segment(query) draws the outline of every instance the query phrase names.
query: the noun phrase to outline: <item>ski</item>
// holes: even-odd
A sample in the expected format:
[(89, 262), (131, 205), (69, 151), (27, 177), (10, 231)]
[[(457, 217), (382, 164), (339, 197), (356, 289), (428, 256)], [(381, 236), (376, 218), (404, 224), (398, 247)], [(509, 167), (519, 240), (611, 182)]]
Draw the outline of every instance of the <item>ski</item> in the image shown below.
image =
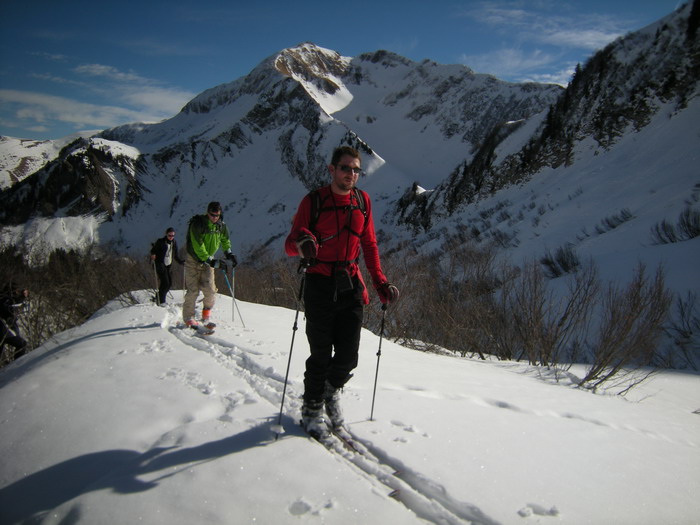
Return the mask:
[(299, 425), (310, 438), (322, 444), (327, 448), (332, 451), (338, 452), (339, 450), (345, 450), (355, 454), (363, 454), (348, 431), (343, 427), (334, 428), (330, 427), (328, 429), (328, 433), (318, 436), (311, 434), (304, 429), (302, 421), (300, 419)]
[(336, 450), (336, 446), (340, 440), (335, 437), (331, 432), (321, 435), (315, 435), (308, 432), (304, 427), (303, 422), (299, 419), (299, 425), (309, 438), (320, 443), (330, 450), (332, 451)]
[(330, 428), (330, 433), (334, 436), (338, 438), (347, 449), (353, 452), (358, 454), (362, 454), (362, 451), (359, 449), (352, 436), (347, 429), (342, 426), (340, 427), (334, 427)]
[(198, 335), (206, 336), (215, 333), (216, 324), (212, 322), (208, 322), (210, 323), (196, 325), (189, 327)]

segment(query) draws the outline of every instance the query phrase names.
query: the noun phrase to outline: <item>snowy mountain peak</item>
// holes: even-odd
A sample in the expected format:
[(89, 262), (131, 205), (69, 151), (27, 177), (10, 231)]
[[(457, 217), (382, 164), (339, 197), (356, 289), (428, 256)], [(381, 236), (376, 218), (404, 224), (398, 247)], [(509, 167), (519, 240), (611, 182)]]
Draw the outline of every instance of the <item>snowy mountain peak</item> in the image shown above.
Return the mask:
[(319, 47), (311, 43), (307, 42), (294, 47), (283, 50), (275, 57), (274, 66), (281, 74), (300, 80), (310, 80), (314, 78), (327, 79), (331, 77), (339, 77), (344, 74), (351, 59), (340, 56), (337, 52)]
[(275, 69), (285, 76), (292, 78), (301, 84), (309, 94), (323, 109), (327, 114), (331, 114), (348, 105), (352, 99), (352, 95), (344, 85), (342, 78), (346, 72), (351, 59), (340, 56), (337, 52), (319, 47), (308, 42), (284, 50), (275, 57), (274, 64)]

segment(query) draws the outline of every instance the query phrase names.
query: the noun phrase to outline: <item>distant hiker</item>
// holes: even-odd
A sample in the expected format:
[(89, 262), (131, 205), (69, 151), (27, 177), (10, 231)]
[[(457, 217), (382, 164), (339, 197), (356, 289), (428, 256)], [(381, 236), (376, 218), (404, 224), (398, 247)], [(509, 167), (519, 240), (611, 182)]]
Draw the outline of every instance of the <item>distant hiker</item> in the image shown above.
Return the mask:
[(310, 348), (310, 356), (306, 362), (302, 416), (302, 424), (309, 434), (318, 438), (328, 434), (328, 427), (324, 418), (324, 406), (332, 427), (342, 427), (343, 419), (340, 404), (340, 390), (352, 376), (351, 371), (357, 366), (364, 305), (369, 304), (369, 296), (358, 266), (360, 248), (373, 283), (382, 303), (394, 302), (399, 296), (399, 290), (388, 282), (381, 269), (370, 200), (368, 194), (355, 187), (361, 168), (360, 153), (354, 149), (346, 146), (335, 149), (329, 168), (331, 184), (308, 194), (300, 203), (291, 231), (285, 242), (285, 251), (289, 256), (302, 256), (302, 265), (306, 266), (304, 301), (306, 320), (306, 332)]
[(152, 246), (151, 252), (151, 259), (154, 263), (159, 282), (158, 299), (158, 303), (162, 305), (166, 303), (167, 296), (172, 284), (172, 276), (171, 269), (172, 261), (175, 260), (180, 264), (184, 264), (185, 260), (180, 257), (177, 242), (175, 239), (175, 232), (174, 228), (170, 227), (166, 230), (165, 236), (155, 241)]
[[(17, 313), (24, 304), (29, 295), (28, 289), (20, 289), (14, 290), (9, 285), (0, 295), (0, 349), (4, 348), (3, 353), (9, 361), (22, 356), (27, 352), (27, 343), (21, 336), (17, 321)], [(8, 350), (9, 346), (15, 347), (13, 352)]]
[(185, 277), (186, 290), (183, 307), (183, 320), (188, 326), (195, 327), (200, 323), (195, 319), (195, 304), (200, 291), (204, 294), (203, 304), (202, 321), (208, 321), (215, 302), (216, 292), (214, 268), (226, 268), (226, 261), (212, 258), (220, 248), (233, 267), (237, 266), (237, 259), (231, 251), (231, 243), (228, 229), (223, 220), (220, 202), (210, 202), (206, 214), (193, 216), (189, 223), (186, 246)]

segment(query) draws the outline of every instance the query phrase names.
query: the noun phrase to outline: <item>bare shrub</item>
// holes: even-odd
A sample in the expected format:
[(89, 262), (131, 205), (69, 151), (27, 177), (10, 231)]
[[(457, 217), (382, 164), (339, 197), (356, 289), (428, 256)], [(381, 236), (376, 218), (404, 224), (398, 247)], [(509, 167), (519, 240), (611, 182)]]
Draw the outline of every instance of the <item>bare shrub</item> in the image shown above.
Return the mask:
[(700, 236), (700, 211), (689, 209), (691, 208), (686, 208), (679, 217), (678, 226), (681, 238), (685, 240), (689, 240), (694, 238)]
[[(700, 313), (697, 303), (697, 297), (695, 293), (689, 292), (685, 298), (677, 297), (675, 305), (674, 315), (664, 330), (674, 346), (668, 354), (666, 366), (685, 366), (698, 370), (700, 366)], [(675, 362), (680, 354), (684, 362), (680, 363)]]
[(237, 298), (250, 302), (290, 308), (295, 308), (300, 282), (300, 275), (298, 271), (298, 260), (292, 258), (279, 256), (273, 253), (269, 247), (254, 247), (243, 251), (250, 254), (235, 270), (235, 281), (232, 285)]
[(622, 289), (610, 283), (602, 305), (602, 318), (597, 338), (592, 345), (594, 360), (580, 384), (594, 388), (611, 379), (623, 370), (638, 369), (652, 363), (669, 309), (672, 297), (665, 287), (663, 271), (660, 267), (651, 279), (647, 278), (645, 265), (640, 264), (628, 286)]
[(630, 220), (634, 217), (629, 209), (626, 208), (621, 210), (618, 214), (606, 218), (602, 220), (600, 225), (596, 226), (596, 230), (598, 234), (603, 234), (616, 228), (625, 222)]
[(678, 220), (676, 225), (664, 220), (653, 226), (651, 231), (652, 239), (655, 244), (667, 244), (686, 241), (694, 238), (700, 236), (700, 211), (694, 210), (690, 208), (686, 208), (679, 216)]
[(544, 276), (539, 266), (534, 264), (527, 265), (519, 276), (504, 289), (501, 296), (502, 305), (501, 309), (510, 319), (515, 336), (513, 340), (517, 348), (516, 359), (527, 358), (530, 363), (546, 366), (556, 365), (564, 358), (571, 358), (581, 346), (587, 331), (591, 310), (594, 306), (598, 289), (598, 278), (594, 265), (590, 263), (570, 281), (567, 295), (558, 298), (548, 290)]
[(129, 292), (148, 288), (150, 263), (146, 259), (138, 260), (106, 253), (95, 248), (84, 252), (57, 250), (51, 253), (43, 266), (28, 265), (22, 255), (12, 249), (6, 249), (0, 253), (0, 279), (6, 283), (11, 282), (17, 287), (30, 289), (30, 299), (18, 319), (21, 330), (30, 350), (39, 346), (55, 334), (85, 322), (92, 315), (109, 301), (117, 298), (126, 303), (136, 302)]
[(580, 266), (580, 260), (573, 247), (569, 243), (565, 246), (558, 248), (554, 256), (549, 252), (540, 259), (540, 263), (545, 267), (549, 278), (557, 278), (563, 275), (576, 272)]

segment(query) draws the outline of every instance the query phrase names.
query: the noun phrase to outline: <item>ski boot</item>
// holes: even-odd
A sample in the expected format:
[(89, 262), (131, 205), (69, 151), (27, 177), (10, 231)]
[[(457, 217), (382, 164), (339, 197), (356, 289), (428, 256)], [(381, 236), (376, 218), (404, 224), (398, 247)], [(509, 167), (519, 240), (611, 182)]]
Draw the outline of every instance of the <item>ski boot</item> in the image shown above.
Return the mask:
[(303, 404), (301, 412), (302, 418), (302, 426), (307, 433), (312, 437), (320, 441), (327, 439), (329, 436), (329, 430), (323, 415), (323, 401), (307, 401), (305, 400)]
[(340, 396), (342, 388), (333, 387), (328, 381), (326, 381), (323, 399), (325, 406), (325, 411), (328, 416), (331, 427), (334, 429), (342, 428), (344, 424), (344, 419), (340, 405)]

